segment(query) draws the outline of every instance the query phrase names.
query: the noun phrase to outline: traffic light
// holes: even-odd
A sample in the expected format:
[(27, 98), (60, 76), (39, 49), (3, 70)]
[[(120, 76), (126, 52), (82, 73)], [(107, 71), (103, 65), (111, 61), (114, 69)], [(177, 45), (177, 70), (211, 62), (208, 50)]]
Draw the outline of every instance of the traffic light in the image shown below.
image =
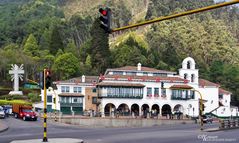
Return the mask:
[(104, 8), (100, 8), (99, 11), (101, 15), (100, 18), (99, 17), (101, 24), (100, 22), (100, 27), (107, 33), (111, 33), (111, 31), (112, 31), (110, 27), (111, 15), (111, 9), (107, 7), (108, 8), (102, 9)]
[(45, 75), (45, 85), (47, 90), (50, 86), (51, 88), (51, 81), (52, 83), (51, 78), (51, 74), (50, 70), (46, 70)]
[(161, 82), (161, 88), (164, 88), (164, 82)]
[(204, 103), (203, 105), (202, 103), (202, 111), (204, 111), (205, 107)]

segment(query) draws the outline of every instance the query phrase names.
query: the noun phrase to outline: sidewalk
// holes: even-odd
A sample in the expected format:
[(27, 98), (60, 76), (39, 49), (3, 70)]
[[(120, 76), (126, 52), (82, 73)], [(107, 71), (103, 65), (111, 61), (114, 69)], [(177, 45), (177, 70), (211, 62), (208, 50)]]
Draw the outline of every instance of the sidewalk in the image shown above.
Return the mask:
[[(47, 143), (84, 143), (83, 140), (79, 139), (69, 138), (49, 138)], [(43, 139), (32, 139), (30, 140), (21, 140), (13, 141), (10, 143), (43, 143), (42, 140)]]
[(8, 130), (9, 127), (5, 124), (4, 123), (4, 122), (0, 120), (0, 133), (5, 131)]

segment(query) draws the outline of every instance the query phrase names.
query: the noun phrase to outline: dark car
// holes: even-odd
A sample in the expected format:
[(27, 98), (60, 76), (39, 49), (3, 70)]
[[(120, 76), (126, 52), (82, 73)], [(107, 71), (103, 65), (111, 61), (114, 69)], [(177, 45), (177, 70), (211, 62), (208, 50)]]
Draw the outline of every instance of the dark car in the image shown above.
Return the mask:
[(211, 116), (207, 115), (203, 115), (202, 118), (203, 116), (203, 123), (212, 123), (213, 122), (213, 118)]

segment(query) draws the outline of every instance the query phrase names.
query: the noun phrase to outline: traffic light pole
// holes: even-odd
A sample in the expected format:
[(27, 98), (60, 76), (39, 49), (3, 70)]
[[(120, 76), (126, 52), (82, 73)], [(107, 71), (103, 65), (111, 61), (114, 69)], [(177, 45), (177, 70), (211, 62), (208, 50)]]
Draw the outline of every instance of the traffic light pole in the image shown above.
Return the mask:
[[(200, 126), (200, 130), (203, 130), (203, 115), (202, 117), (203, 113), (203, 102), (202, 95), (199, 91), (192, 88), (191, 90), (196, 92), (199, 93), (200, 96), (199, 105), (200, 103), (199, 108), (200, 112), (199, 112)], [(188, 89), (183, 89), (179, 88), (181, 89), (177, 88), (173, 88), (174, 89), (181, 90), (190, 90)], [(172, 88), (163, 88), (166, 89), (172, 89)]]
[(44, 69), (44, 76), (43, 74), (44, 78), (44, 86), (43, 84), (44, 88), (44, 121), (43, 125), (44, 127), (43, 142), (48, 142), (47, 135), (47, 109), (46, 98), (47, 100), (46, 95), (46, 69)]
[(176, 14), (174, 14), (167, 16), (160, 17), (152, 20), (146, 21), (136, 24), (134, 24), (118, 28), (112, 29), (111, 33), (119, 31), (128, 29), (132, 28), (146, 25), (151, 24), (153, 23), (162, 21), (171, 19), (184, 16), (189, 15), (196, 13), (202, 12), (218, 8), (231, 5), (239, 3), (239, 0), (232, 0), (232, 1), (216, 4), (214, 5), (201, 8), (200, 8), (193, 10), (188, 11)]

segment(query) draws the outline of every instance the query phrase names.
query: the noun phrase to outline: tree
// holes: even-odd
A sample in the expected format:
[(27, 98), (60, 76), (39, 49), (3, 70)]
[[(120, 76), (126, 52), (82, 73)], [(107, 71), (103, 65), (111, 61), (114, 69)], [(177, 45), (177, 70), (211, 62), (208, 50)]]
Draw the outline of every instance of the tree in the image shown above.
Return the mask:
[(109, 48), (108, 38), (109, 35), (101, 28), (100, 27), (100, 20), (98, 19), (96, 19), (91, 29), (91, 35), (92, 39), (91, 40), (90, 53), (92, 65), (96, 71), (97, 74), (104, 73), (105, 70), (109, 67), (111, 67), (111, 54)]
[(24, 53), (25, 53), (30, 56), (35, 57), (39, 57), (39, 48), (38, 43), (36, 39), (33, 34), (30, 34), (27, 40), (26, 41), (25, 46), (24, 44), (23, 49)]
[(63, 54), (58, 56), (55, 60), (53, 67), (54, 71), (56, 71), (60, 73), (60, 78), (63, 79), (68, 79), (72, 76), (76, 74), (79, 70), (80, 66), (78, 59), (71, 53), (65, 53)]
[(57, 26), (56, 25), (53, 29), (51, 37), (49, 49), (51, 54), (54, 55), (56, 54), (59, 49), (64, 50), (63, 42), (61, 36), (60, 32), (59, 31)]

